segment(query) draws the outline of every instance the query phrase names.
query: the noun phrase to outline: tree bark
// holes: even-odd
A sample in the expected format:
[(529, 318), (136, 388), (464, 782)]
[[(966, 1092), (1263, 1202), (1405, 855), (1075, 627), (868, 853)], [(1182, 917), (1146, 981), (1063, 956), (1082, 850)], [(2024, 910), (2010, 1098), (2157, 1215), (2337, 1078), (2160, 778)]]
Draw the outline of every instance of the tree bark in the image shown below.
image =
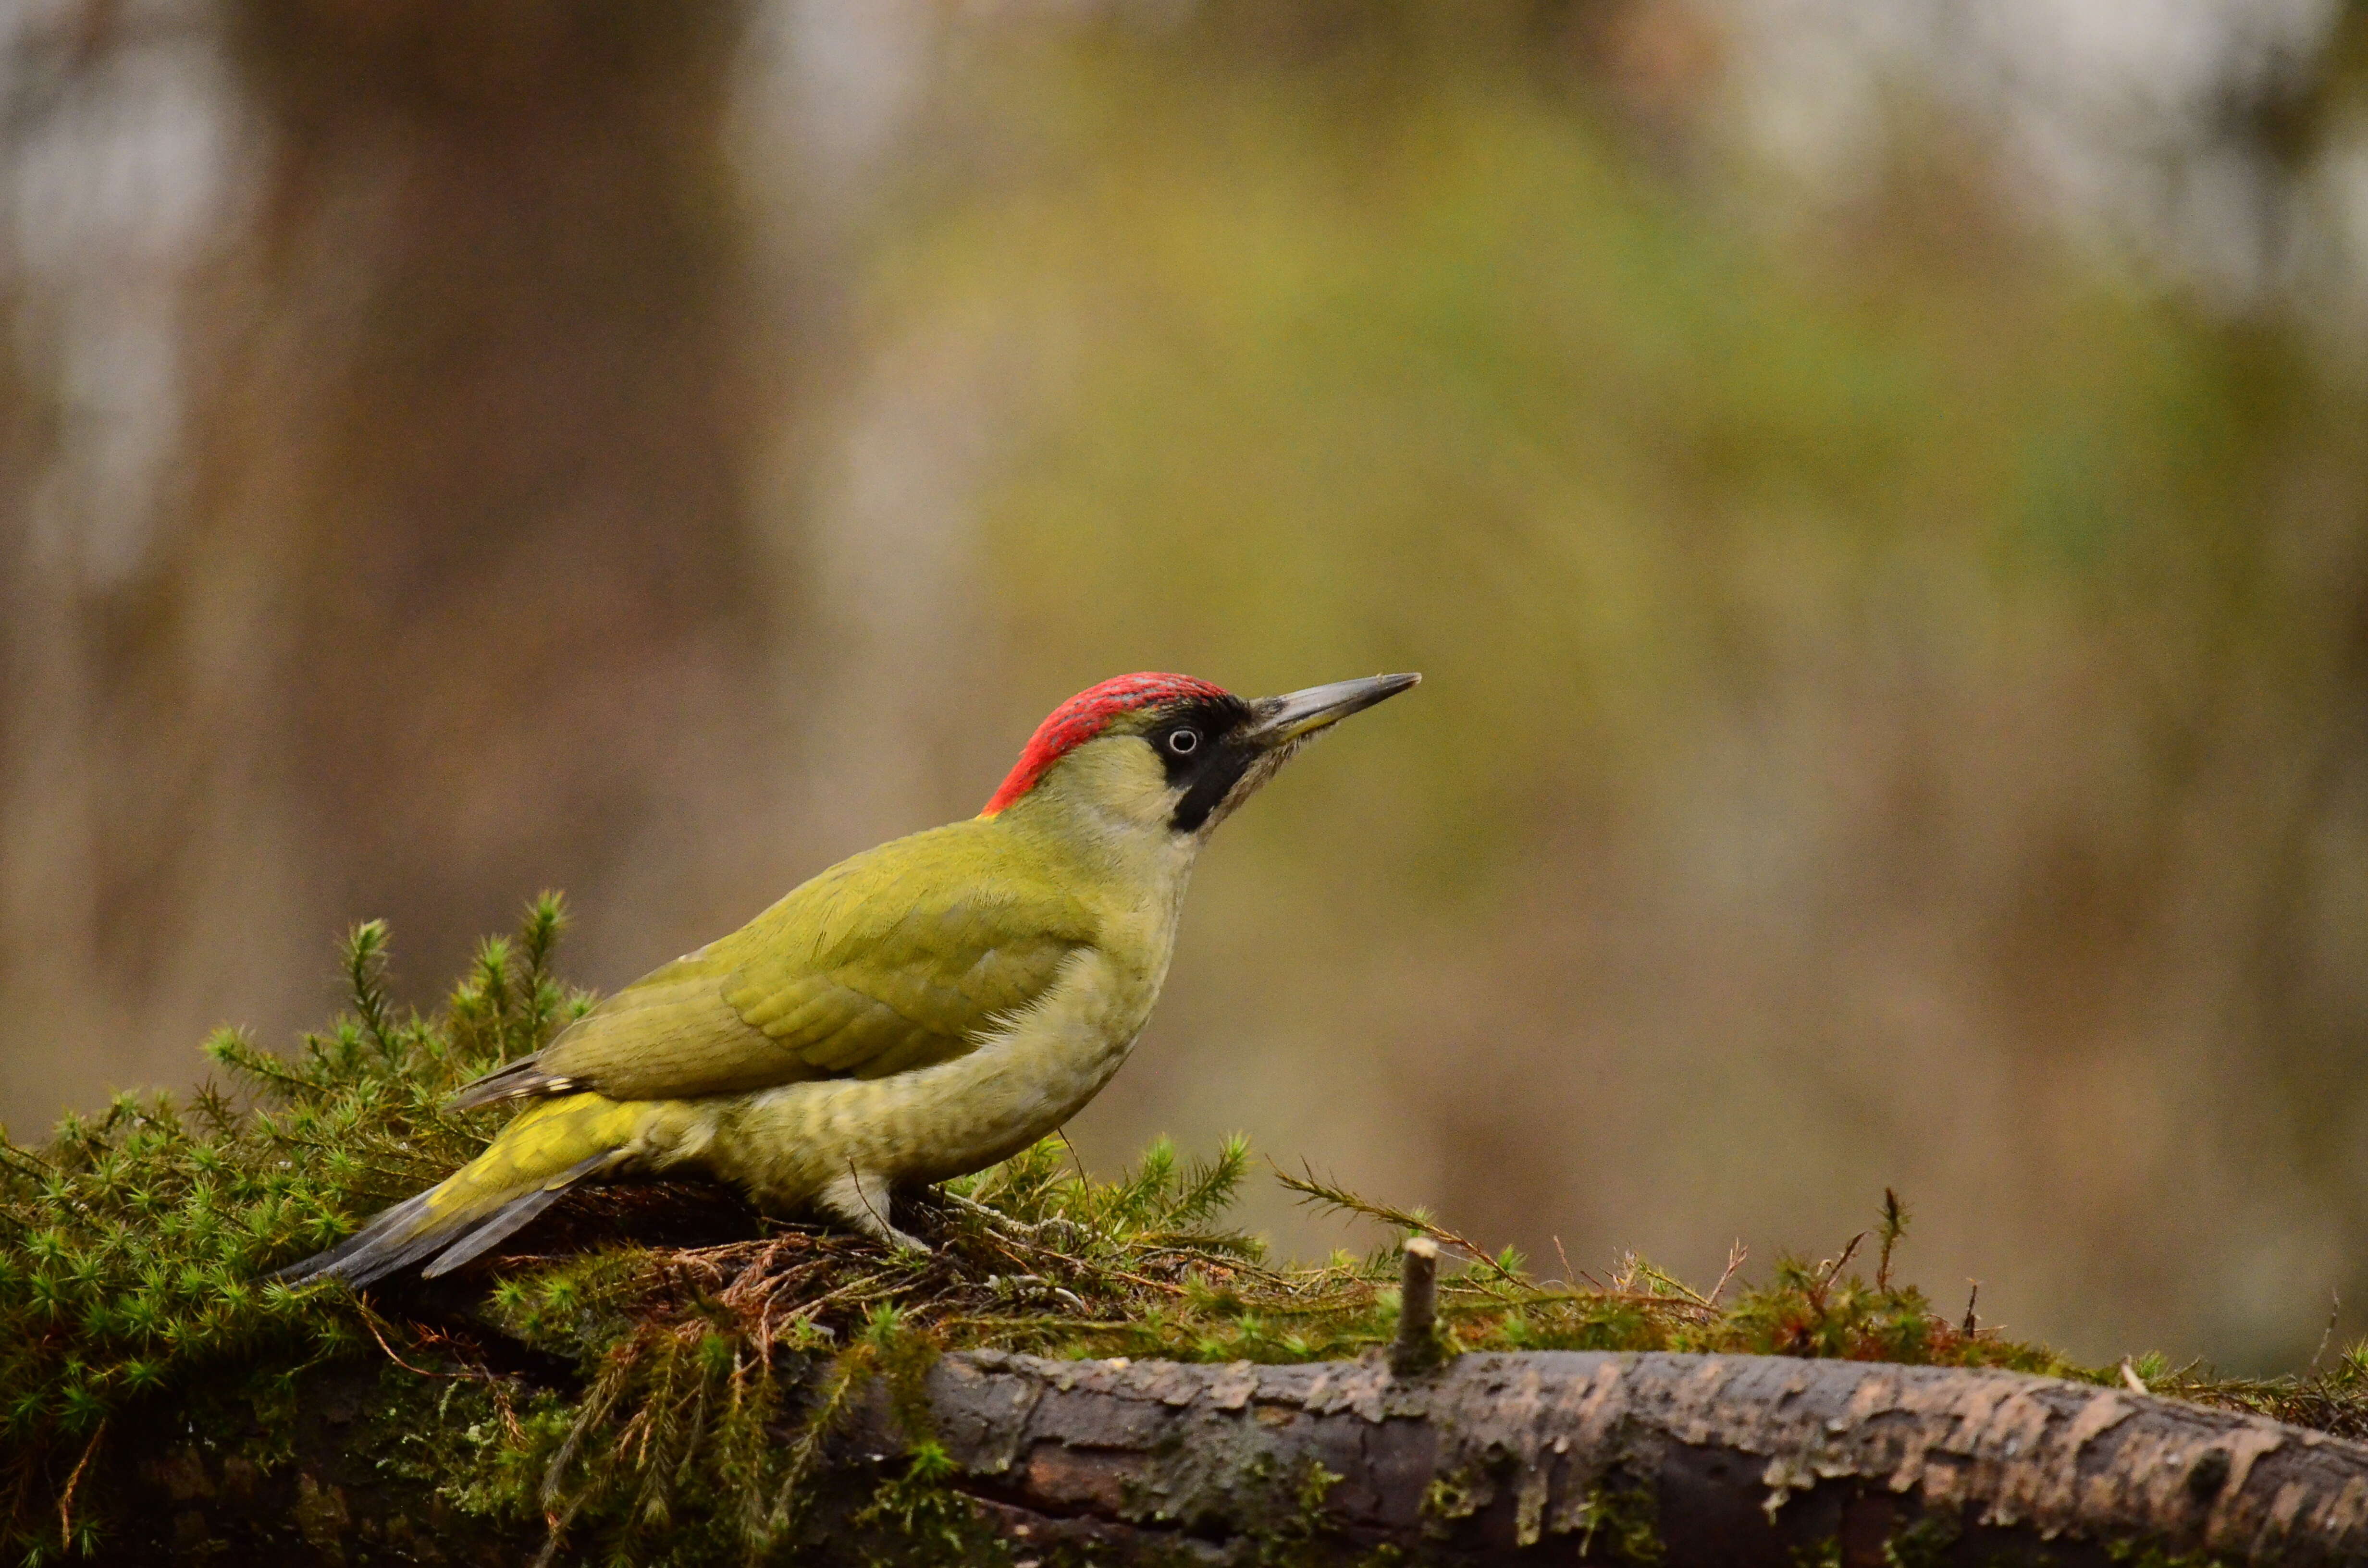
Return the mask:
[[(1765, 1358), (1566, 1353), (1465, 1356), (1438, 1373), (1400, 1380), (1380, 1361), (1276, 1367), (1070, 1362), (978, 1352), (946, 1358), (929, 1376), (929, 1403), (964, 1488), (1020, 1543), (1095, 1542), (1097, 1561), (1293, 1540), (1365, 1550), (1388, 1542), (1476, 1562), (1647, 1560), (1682, 1565), (2006, 1562), (2108, 1562), (2117, 1543), (2310, 1564), (2368, 1557), (2368, 1448), (2270, 1421), (2097, 1387), (2002, 1372)], [(875, 1441), (894, 1431), (883, 1402), (867, 1413)]]
[[(1669, 1568), (1748, 1565), (2146, 1562), (2130, 1548), (2305, 1564), (2368, 1559), (2368, 1448), (2271, 1421), (2116, 1391), (2009, 1373), (1768, 1358), (1575, 1353), (1465, 1356), (1436, 1371), (1401, 1378), (1382, 1360), (1280, 1367), (1062, 1361), (980, 1351), (945, 1356), (927, 1374), (928, 1434), (900, 1426), (894, 1391), (875, 1384), (831, 1444), (816, 1493), (848, 1519), (925, 1437), (945, 1449), (981, 1530), (1002, 1536), (1019, 1561), (1082, 1557), (1096, 1562), (1358, 1561), (1382, 1546), (1454, 1563), (1653, 1561)], [(308, 1383), (291, 1461), (261, 1473), (177, 1419), (108, 1442), (109, 1562), (168, 1562), (227, 1549), (280, 1562), (519, 1562), (540, 1544), (540, 1528), (459, 1517), (360, 1448), (353, 1415), (378, 1372), (359, 1369)], [(825, 1523), (799, 1561), (879, 1557), (881, 1545)]]

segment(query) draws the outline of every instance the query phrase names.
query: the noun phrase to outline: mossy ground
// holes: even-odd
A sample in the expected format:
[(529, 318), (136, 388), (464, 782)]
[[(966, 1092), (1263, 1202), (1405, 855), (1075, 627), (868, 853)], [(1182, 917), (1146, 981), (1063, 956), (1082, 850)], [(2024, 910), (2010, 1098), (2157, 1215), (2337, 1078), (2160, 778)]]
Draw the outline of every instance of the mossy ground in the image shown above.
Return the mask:
[[(562, 910), (544, 898), (514, 939), (491, 939), (439, 1012), (396, 1016), (383, 990), (384, 930), (360, 926), (345, 951), (353, 1009), (283, 1060), (229, 1032), (206, 1045), (228, 1080), (186, 1097), (122, 1096), (100, 1117), (71, 1119), (40, 1149), (0, 1141), (0, 1537), (28, 1562), (98, 1551), (109, 1521), (83, 1483), (110, 1437), (156, 1409), (237, 1408), (245, 1463), (263, 1474), (281, 1464), (305, 1379), (376, 1365), (360, 1437), (381, 1472), (427, 1485), (456, 1515), (530, 1523), (625, 1560), (736, 1561), (791, 1536), (834, 1412), (875, 1375), (907, 1406), (910, 1471), (871, 1501), (869, 1522), (909, 1534), (955, 1531), (923, 1495), (935, 1452), (913, 1392), (931, 1357), (947, 1348), (996, 1346), (1053, 1355), (1292, 1361), (1354, 1357), (1386, 1344), (1395, 1328), (1396, 1249), (1285, 1266), (1221, 1221), (1251, 1161), (1236, 1142), (1205, 1163), (1180, 1162), (1164, 1143), (1113, 1182), (1084, 1179), (1058, 1140), (913, 1200), (908, 1221), (935, 1249), (910, 1256), (837, 1231), (758, 1217), (726, 1192), (680, 1183), (609, 1187), (575, 1197), (513, 1249), (437, 1288), (404, 1284), (360, 1297), (335, 1283), (293, 1289), (265, 1278), (475, 1153), (502, 1116), (443, 1110), (450, 1091), (498, 1061), (535, 1048), (586, 1004), (550, 972)], [(2350, 1437), (2368, 1437), (2368, 1355), (2358, 1350), (2309, 1376), (2235, 1381), (2149, 1360), (2094, 1370), (1941, 1312), (1890, 1267), (1907, 1216), (1887, 1194), (1866, 1277), (1858, 1241), (1827, 1261), (1782, 1260), (1765, 1281), (1696, 1290), (1632, 1256), (1602, 1277), (1539, 1278), (1514, 1254), (1489, 1255), (1436, 1222), (1278, 1169), (1302, 1198), (1437, 1237), (1463, 1263), (1441, 1280), (1440, 1321), (1455, 1349), (1702, 1350), (1998, 1367), (2112, 1381), (2135, 1375), (2159, 1392), (2244, 1408)]]

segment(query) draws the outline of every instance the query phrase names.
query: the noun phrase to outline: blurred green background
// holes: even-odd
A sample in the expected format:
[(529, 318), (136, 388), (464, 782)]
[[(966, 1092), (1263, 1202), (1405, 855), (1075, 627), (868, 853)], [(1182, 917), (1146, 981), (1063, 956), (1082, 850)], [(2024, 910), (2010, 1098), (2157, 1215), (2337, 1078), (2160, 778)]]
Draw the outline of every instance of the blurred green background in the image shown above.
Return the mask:
[[(1425, 671), (1421, 693), (1346, 728), (1227, 828), (1203, 866), (1166, 1001), (1133, 1063), (1072, 1131), (1105, 1170), (1161, 1131), (1202, 1150), (1224, 1131), (1487, 1239), (1591, 1268), (1623, 1248), (1707, 1278), (1731, 1244), (1831, 1253), (1896, 1186), (1918, 1216), (1903, 1264), (1952, 1308), (1978, 1277), (1985, 1318), (2096, 1359), (2146, 1347), (2273, 1368), (2368, 1318), (2368, 6), (2334, 1), (1308, 0), (967, 5), (814, 0), (648, 6), (610, 0), (30, 0), (0, 27), (6, 337), (0, 348), (0, 1110), (22, 1135), (120, 1085), (190, 1082), (202, 1030), (233, 1020), (278, 1041), (333, 1006), (332, 941), (354, 919), (389, 916), (408, 989), (423, 1000), (538, 887), (575, 899), (574, 975), (608, 987), (732, 926), (840, 854), (977, 808), (1043, 710), (1110, 673), (1174, 667), (1259, 693), (1388, 668)], [(1248, 1213), (1291, 1251), (1369, 1241), (1271, 1195)]]

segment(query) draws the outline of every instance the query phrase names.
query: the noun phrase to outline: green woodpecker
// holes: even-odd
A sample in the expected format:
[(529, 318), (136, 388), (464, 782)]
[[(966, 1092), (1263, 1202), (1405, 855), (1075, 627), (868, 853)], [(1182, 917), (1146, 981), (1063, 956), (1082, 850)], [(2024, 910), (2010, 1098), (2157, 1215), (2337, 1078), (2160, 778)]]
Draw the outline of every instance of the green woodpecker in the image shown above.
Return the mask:
[(1089, 687), (1048, 716), (979, 816), (895, 840), (842, 862), (797, 888), (745, 926), (649, 974), (591, 1008), (539, 1052), (499, 1068), (458, 1093), (455, 1108), (531, 1100), (482, 1154), (436, 1187), (381, 1212), (348, 1241), (282, 1271), (289, 1278), (340, 1277), (359, 1286), (417, 1262), (428, 1277), (450, 1271), (511, 1234), (579, 1180), (691, 1168), (736, 1185), (768, 1211), (820, 1210), (890, 1244), (920, 1245), (890, 1223), (893, 1191), (980, 1170), (1057, 1130), (1109, 1082), (1146, 1023), (1168, 968), (1188, 878), (1212, 831), (1311, 738), (1342, 719), (1417, 684), (1411, 673), (1349, 681), (1253, 701), (1185, 676), (1137, 673)]

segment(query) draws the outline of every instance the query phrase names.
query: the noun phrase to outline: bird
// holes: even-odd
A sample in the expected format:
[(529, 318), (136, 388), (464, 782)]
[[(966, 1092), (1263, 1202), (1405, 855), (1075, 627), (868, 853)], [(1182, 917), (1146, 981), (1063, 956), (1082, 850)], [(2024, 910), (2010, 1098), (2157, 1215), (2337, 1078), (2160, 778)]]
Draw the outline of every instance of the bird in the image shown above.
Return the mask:
[(1418, 674), (1380, 675), (1251, 700), (1190, 676), (1146, 671), (1110, 678), (1076, 694), (1046, 717), (978, 816), (898, 838), (830, 866), (740, 927), (607, 996), (536, 1051), (492, 1070), (451, 1096), (452, 1109), (528, 1101), (480, 1154), (433, 1187), (383, 1210), (347, 1240), (277, 1272), (290, 1283), (336, 1278), (359, 1289), (417, 1264), (422, 1278), (448, 1274), (512, 1235), (578, 1182), (699, 1171), (737, 1187), (762, 1211), (825, 1216), (894, 1248), (928, 1249), (891, 1222), (895, 1194), (984, 1169), (1051, 1135), (1098, 1094), (1131, 1053), (1167, 979), (1190, 874), (1212, 832), (1312, 740), (1345, 718), (1417, 685)]

